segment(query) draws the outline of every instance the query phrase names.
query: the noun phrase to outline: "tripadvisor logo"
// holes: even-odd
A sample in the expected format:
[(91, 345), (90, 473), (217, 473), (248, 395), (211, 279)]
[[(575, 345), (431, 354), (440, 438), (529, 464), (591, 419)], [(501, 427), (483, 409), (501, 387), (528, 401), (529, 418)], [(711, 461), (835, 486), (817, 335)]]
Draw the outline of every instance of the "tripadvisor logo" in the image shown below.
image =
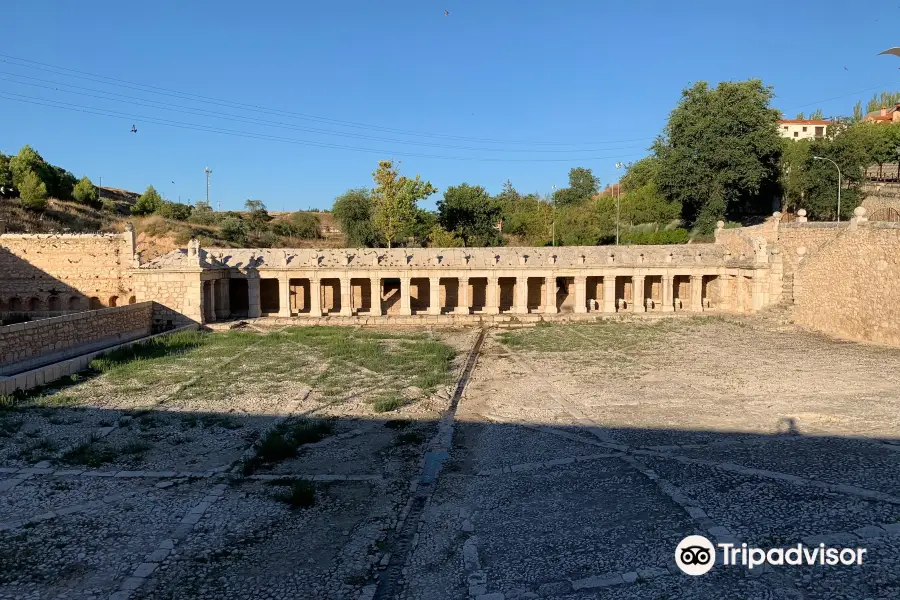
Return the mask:
[[(744, 543), (739, 546), (731, 543), (721, 543), (716, 546), (722, 551), (720, 564), (727, 566), (744, 566), (750, 569), (767, 564), (776, 566), (787, 565), (797, 566), (804, 565), (810, 566), (861, 565), (866, 552), (866, 548), (838, 548), (826, 547), (824, 543), (811, 547), (800, 544), (786, 548), (774, 548), (767, 550), (750, 546)], [(677, 546), (675, 552), (675, 560), (678, 567), (687, 575), (696, 576), (702, 575), (710, 571), (716, 562), (716, 547), (705, 536), (694, 535), (684, 538)]]

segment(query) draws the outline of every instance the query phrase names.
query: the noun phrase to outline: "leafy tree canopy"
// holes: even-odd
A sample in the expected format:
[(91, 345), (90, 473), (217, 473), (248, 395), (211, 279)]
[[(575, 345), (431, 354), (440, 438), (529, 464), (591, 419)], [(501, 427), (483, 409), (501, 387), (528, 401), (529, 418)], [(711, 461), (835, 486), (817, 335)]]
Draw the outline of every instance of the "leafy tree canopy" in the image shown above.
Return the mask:
[(131, 208), (131, 213), (138, 216), (154, 214), (163, 206), (163, 200), (159, 194), (151, 184)]
[(428, 181), (423, 181), (419, 175), (412, 179), (400, 175), (392, 161), (380, 161), (378, 168), (373, 174), (375, 185), (372, 195), (374, 209), (373, 220), (375, 229), (390, 247), (401, 239), (402, 235), (414, 227), (417, 216), (417, 203), (435, 193), (437, 189)]
[(332, 213), (346, 237), (348, 245), (358, 247), (374, 247), (379, 245), (379, 240), (373, 224), (373, 216), (374, 208), (370, 191), (364, 188), (349, 190), (336, 199), (332, 208)]
[(32, 171), (26, 171), (19, 180), (17, 185), (22, 203), (27, 209), (38, 211), (42, 211), (46, 207), (47, 191), (46, 185), (42, 182), (36, 173)]
[(99, 190), (86, 175), (74, 186), (72, 195), (75, 201), (95, 208), (99, 208), (103, 205), (99, 200)]
[(502, 244), (499, 231), (494, 227), (501, 218), (501, 204), (492, 198), (483, 187), (465, 184), (448, 187), (442, 200), (437, 203), (439, 224), (444, 229), (460, 237), (466, 246), (493, 246)]
[(777, 190), (778, 166), (782, 142), (776, 128), (779, 112), (769, 106), (774, 92), (758, 79), (739, 82), (723, 82), (713, 89), (703, 81), (683, 91), (679, 104), (671, 113), (663, 135), (654, 145), (654, 152), (659, 161), (657, 183), (659, 190), (668, 200), (681, 203), (683, 221), (705, 232), (713, 230), (718, 219), (739, 220), (744, 216), (770, 213)]

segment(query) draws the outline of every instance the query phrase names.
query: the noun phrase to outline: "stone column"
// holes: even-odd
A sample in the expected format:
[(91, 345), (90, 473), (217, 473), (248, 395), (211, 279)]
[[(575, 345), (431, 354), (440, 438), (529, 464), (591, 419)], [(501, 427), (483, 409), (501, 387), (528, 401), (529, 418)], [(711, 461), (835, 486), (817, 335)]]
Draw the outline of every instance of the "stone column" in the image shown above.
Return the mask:
[(587, 313), (586, 286), (586, 276), (577, 276), (574, 278), (575, 296), (575, 300), (574, 313)]
[(205, 294), (205, 309), (204, 311), (206, 322), (216, 322), (216, 306), (215, 281), (207, 281), (202, 283)]
[(751, 311), (757, 311), (764, 307), (765, 303), (764, 298), (765, 292), (764, 283), (757, 271), (752, 278), (750, 283), (751, 291)]
[(261, 316), (260, 297), (260, 281), (257, 273), (248, 274), (247, 282), (248, 284), (248, 318), (258, 318)]
[(411, 296), (410, 298), (411, 290), (410, 291), (411, 280), (409, 276), (400, 277), (401, 285), (401, 305), (399, 314), (403, 316), (407, 316), (411, 315)]
[(320, 279), (317, 277), (315, 278), (310, 278), (310, 309), (309, 313), (310, 317), (322, 317), (322, 292)]
[(603, 312), (608, 313), (616, 313), (615, 283), (615, 276), (607, 274), (603, 278)]
[(702, 275), (691, 275), (691, 289), (690, 310), (696, 312), (702, 312), (703, 309), (702, 304)]
[(282, 275), (279, 279), (279, 308), (278, 317), (291, 317), (289, 279), (287, 275)]
[(486, 301), (485, 314), (499, 314), (499, 281), (498, 277), (487, 277)]
[(674, 304), (673, 287), (674, 279), (672, 275), (668, 274), (664, 274), (662, 277), (662, 287), (661, 291), (662, 305), (660, 309), (663, 312), (674, 312)]
[(558, 309), (556, 305), (556, 276), (545, 276), (544, 303), (543, 312), (546, 314), (554, 314), (558, 313)]
[(429, 298), (428, 315), (440, 315), (441, 310), (440, 287), (440, 281), (439, 277), (433, 276), (429, 278)]
[(516, 278), (515, 300), (513, 312), (516, 314), (528, 314), (528, 280), (527, 276), (521, 276)]
[(339, 313), (340, 316), (352, 316), (353, 312), (353, 302), (351, 288), (351, 282), (350, 275), (346, 274), (340, 278), (341, 294), (341, 307)]
[(469, 281), (468, 277), (460, 277), (458, 280), (457, 305), (454, 312), (458, 314), (468, 315), (470, 311), (469, 286)]
[(216, 281), (218, 292), (216, 306), (216, 314), (217, 320), (223, 320), (230, 317), (229, 279), (220, 279)]
[(383, 316), (382, 304), (381, 281), (379, 277), (372, 277), (370, 280), (370, 314), (376, 316)]
[(632, 275), (632, 308), (633, 312), (646, 312), (645, 295), (645, 275)]

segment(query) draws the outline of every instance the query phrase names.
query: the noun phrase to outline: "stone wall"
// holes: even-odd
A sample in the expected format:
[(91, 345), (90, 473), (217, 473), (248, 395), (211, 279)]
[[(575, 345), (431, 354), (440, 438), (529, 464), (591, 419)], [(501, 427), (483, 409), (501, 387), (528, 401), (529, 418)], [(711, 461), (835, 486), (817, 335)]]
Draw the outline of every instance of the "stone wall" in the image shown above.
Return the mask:
[(134, 266), (134, 241), (133, 230), (121, 234), (76, 235), (72, 234), (0, 234), (0, 312), (25, 312), (35, 315), (58, 314), (107, 306), (121, 306), (135, 301), (130, 269)]
[(144, 302), (127, 306), (83, 312), (0, 327), (0, 375), (7, 375), (71, 357), (73, 355), (143, 337), (151, 333), (152, 302)]
[(801, 258), (805, 256), (811, 256), (826, 244), (837, 238), (840, 233), (846, 229), (849, 223), (818, 222), (792, 222), (780, 224), (778, 230), (777, 245), (782, 255), (785, 274), (793, 274)]
[(155, 332), (185, 325), (193, 321), (201, 322), (201, 271), (195, 271), (186, 271), (143, 273), (134, 279), (135, 293), (138, 301), (154, 301), (153, 324)]
[(801, 260), (795, 274), (795, 297), (794, 320), (798, 324), (840, 337), (896, 345), (900, 345), (900, 282), (900, 229), (896, 225), (861, 223), (859, 227), (843, 228), (838, 236)]

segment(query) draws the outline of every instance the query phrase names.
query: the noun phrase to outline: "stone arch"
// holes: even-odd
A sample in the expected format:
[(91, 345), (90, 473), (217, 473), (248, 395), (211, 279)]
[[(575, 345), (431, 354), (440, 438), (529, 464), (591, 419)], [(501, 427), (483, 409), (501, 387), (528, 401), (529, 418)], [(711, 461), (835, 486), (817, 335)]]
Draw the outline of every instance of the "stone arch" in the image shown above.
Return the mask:
[(8, 304), (7, 300), (1, 297), (0, 298), (0, 312), (6, 312), (8, 309)]
[(73, 311), (80, 310), (82, 306), (81, 299), (77, 296), (70, 296), (68, 300), (67, 306), (68, 310)]
[(89, 309), (92, 310), (96, 310), (102, 308), (102, 303), (101, 303), (99, 298), (95, 296), (96, 297), (91, 297), (89, 300)]
[(128, 300), (128, 304), (131, 305), (136, 303), (136, 297), (134, 296), (130, 296)]
[(17, 297), (12, 297), (9, 301), (9, 312), (18, 312), (22, 310), (22, 300)]
[(58, 312), (62, 310), (61, 301), (59, 297), (54, 295), (49, 297), (48, 302), (48, 310), (51, 311)]
[(111, 296), (108, 301), (107, 306), (112, 307), (116, 307), (118, 304), (118, 296)]
[(40, 310), (41, 304), (40, 299), (36, 297), (31, 297), (28, 301), (28, 308), (27, 308), (29, 312), (35, 312)]

